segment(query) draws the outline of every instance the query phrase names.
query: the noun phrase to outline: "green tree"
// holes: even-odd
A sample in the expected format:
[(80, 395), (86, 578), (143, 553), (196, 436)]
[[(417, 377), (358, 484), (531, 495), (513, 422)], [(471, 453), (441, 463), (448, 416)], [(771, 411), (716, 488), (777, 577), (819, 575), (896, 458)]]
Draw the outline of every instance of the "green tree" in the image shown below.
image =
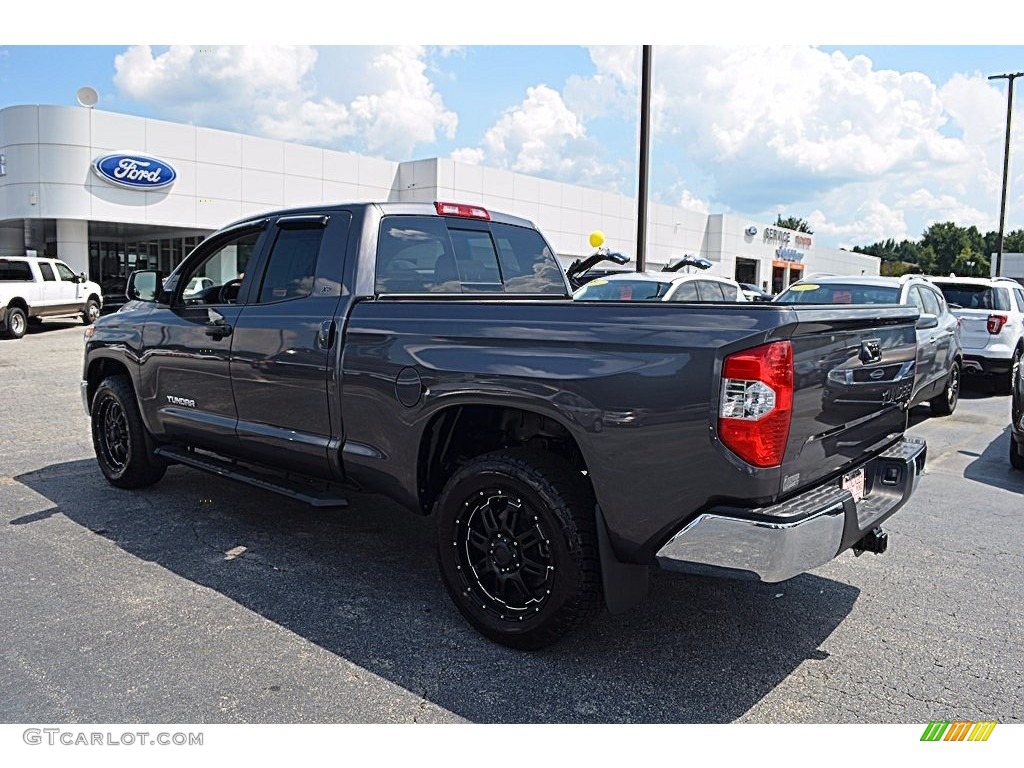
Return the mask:
[(777, 216), (776, 226), (809, 234), (813, 234), (813, 231), (810, 227), (807, 221), (801, 218), (791, 216), (783, 217), (780, 213)]
[(931, 270), (934, 274), (945, 275), (954, 270), (954, 263), (964, 250), (980, 254), (985, 246), (984, 239), (975, 226), (967, 228), (959, 226), (953, 221), (932, 224), (922, 235), (921, 244), (924, 248), (930, 247), (934, 254), (934, 264)]

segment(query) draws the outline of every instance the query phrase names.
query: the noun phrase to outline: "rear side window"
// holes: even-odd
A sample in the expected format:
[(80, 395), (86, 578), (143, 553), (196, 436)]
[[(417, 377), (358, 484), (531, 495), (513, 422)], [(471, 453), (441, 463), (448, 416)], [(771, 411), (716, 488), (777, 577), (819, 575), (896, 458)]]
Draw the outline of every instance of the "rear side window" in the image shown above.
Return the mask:
[(513, 293), (548, 294), (564, 294), (566, 290), (560, 269), (555, 258), (542, 237), (536, 230), (504, 224), (494, 223), (490, 228), (496, 244), (506, 292)]
[(1013, 290), (1016, 297), (1017, 302), (1019, 311), (1024, 312), (1024, 289), (1017, 288)]
[(680, 284), (672, 298), (673, 301), (686, 302), (696, 302), (700, 300), (695, 281), (688, 281)]
[(711, 302), (723, 302), (725, 298), (722, 287), (719, 283), (711, 281), (696, 281), (699, 293), (702, 301)]
[(494, 292), (565, 295), (566, 289), (557, 261), (538, 232), (527, 228), (495, 223), (484, 226), (459, 226), (459, 220), (448, 221), (441, 217), (389, 216), (382, 220), (378, 243), (375, 289), (379, 293), (467, 293)]
[(938, 297), (934, 292), (922, 287), (921, 292), (924, 303), (924, 312), (938, 316), (942, 314), (942, 310), (940, 306)]
[(33, 277), (28, 263), (24, 261), (7, 261), (0, 259), (0, 281), (32, 281)]
[(958, 305), (965, 309), (976, 309), (1010, 311), (1008, 291), (1003, 288), (997, 288), (980, 284), (936, 283), (937, 287), (940, 289), (948, 303)]
[(317, 262), (324, 231), (323, 227), (280, 229), (269, 256), (268, 263), (260, 290), (258, 302), (262, 304), (309, 296), (315, 279)]
[(44, 263), (40, 263), (39, 267), (44, 281), (56, 281), (56, 278), (52, 269), (49, 264)]

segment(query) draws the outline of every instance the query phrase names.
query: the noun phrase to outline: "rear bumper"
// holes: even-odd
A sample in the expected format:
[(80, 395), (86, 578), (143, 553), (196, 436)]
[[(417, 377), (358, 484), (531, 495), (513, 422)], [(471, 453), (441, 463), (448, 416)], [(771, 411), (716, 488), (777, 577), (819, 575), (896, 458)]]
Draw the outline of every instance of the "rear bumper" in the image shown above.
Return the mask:
[(965, 353), (963, 357), (963, 373), (968, 374), (1007, 375), (1011, 367), (1011, 355), (1009, 354), (1004, 358)]
[(905, 437), (888, 450), (856, 468), (865, 470), (865, 497), (856, 502), (850, 491), (841, 488), (839, 481), (807, 491), (785, 502), (769, 507), (745, 510), (729, 508), (712, 509), (687, 523), (657, 552), (657, 562), (663, 569), (695, 573), (756, 579), (766, 582), (783, 581), (827, 562), (856, 542), (903, 506), (916, 489), (926, 459), (926, 444), (921, 440)]

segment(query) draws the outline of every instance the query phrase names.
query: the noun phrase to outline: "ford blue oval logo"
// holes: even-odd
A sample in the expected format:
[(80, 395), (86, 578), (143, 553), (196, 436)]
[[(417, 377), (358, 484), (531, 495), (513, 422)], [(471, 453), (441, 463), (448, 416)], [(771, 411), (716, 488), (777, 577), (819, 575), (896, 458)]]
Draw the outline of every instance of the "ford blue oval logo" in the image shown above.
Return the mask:
[(165, 162), (148, 156), (137, 154), (116, 153), (97, 158), (93, 164), (93, 168), (97, 175), (112, 184), (131, 189), (144, 189), (149, 190), (163, 188), (173, 183), (176, 178), (175, 169)]

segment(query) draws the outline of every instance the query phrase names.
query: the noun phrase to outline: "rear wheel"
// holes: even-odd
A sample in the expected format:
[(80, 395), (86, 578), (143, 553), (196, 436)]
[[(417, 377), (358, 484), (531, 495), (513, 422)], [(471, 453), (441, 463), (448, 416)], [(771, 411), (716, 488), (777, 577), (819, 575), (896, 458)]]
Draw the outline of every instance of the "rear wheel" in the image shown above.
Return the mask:
[(162, 478), (166, 470), (166, 464), (151, 455), (147, 445), (147, 433), (141, 417), (130, 381), (124, 376), (113, 376), (102, 381), (93, 397), (90, 414), (94, 447), (100, 469), (111, 484), (123, 488), (138, 488), (154, 484)]
[(86, 304), (85, 308), (81, 315), (83, 323), (87, 325), (94, 323), (100, 317), (100, 304), (94, 299), (89, 299)]
[(947, 376), (946, 385), (941, 393), (929, 401), (933, 415), (951, 415), (954, 411), (958, 402), (961, 378), (960, 363), (955, 360)]
[(1010, 442), (1010, 449), (1009, 453), (1010, 463), (1014, 469), (1024, 471), (1024, 444), (1018, 443), (1011, 433)]
[(26, 334), (28, 323), (27, 316), (24, 310), (19, 307), (9, 307), (7, 311), (5, 320), (6, 330), (5, 332), (8, 337), (14, 339), (20, 339)]
[(593, 492), (580, 474), (558, 456), (524, 449), (512, 449), (486, 454), (468, 462), (449, 479), (437, 502), (438, 558), (443, 582), (460, 612), (474, 628), (489, 639), (517, 649), (536, 650), (556, 642), (596, 616), (603, 604)]

